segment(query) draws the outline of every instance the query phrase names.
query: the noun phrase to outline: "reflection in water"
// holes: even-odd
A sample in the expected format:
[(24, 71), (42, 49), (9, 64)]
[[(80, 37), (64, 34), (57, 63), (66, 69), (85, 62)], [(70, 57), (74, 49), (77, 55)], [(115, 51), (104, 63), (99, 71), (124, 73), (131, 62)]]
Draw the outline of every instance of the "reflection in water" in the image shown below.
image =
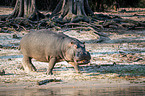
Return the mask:
[(144, 87), (138, 86), (140, 87), (136, 86), (132, 86), (130, 87), (121, 87), (115, 88), (117, 87), (105, 88), (99, 88), (101, 89), (97, 88), (59, 88), (43, 89), (29, 89), (19, 90), (15, 90), (7, 91), (9, 90), (4, 91), (0, 91), (0, 96), (10, 96), (8, 95), (15, 96), (109, 96), (107, 95), (112, 96), (141, 96), (145, 95), (145, 85)]

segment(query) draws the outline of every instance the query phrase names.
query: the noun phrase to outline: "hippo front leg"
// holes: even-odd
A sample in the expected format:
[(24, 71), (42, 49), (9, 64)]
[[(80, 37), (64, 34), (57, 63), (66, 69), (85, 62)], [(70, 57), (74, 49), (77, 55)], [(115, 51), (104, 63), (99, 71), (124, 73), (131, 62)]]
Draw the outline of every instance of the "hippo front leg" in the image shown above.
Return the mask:
[(32, 65), (31, 58), (29, 57), (24, 55), (22, 62), (22, 65), (25, 71), (25, 72), (29, 73), (30, 72), (36, 71), (37, 70), (33, 64)]
[(52, 71), (54, 67), (56, 62), (56, 58), (51, 58), (49, 62), (49, 66), (47, 70), (47, 75), (53, 75)]
[(79, 67), (80, 66), (76, 64), (75, 63), (74, 68), (76, 72), (77, 73), (81, 73)]
[(69, 62), (69, 64), (71, 64), (74, 68), (76, 72), (77, 73), (81, 73), (79, 67), (79, 65), (77, 63), (73, 62)]

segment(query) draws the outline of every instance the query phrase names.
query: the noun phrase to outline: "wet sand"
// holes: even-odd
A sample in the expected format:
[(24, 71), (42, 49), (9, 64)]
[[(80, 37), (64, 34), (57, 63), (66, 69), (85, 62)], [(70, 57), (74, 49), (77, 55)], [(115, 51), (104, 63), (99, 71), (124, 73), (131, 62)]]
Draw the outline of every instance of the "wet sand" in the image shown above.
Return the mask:
[[(139, 96), (143, 96), (145, 93), (145, 86), (141, 84), (131, 84), (127, 82), (113, 83), (101, 83), (97, 81), (88, 81), (82, 82), (76, 81), (72, 82), (74, 81), (70, 82), (63, 82), (52, 83), (40, 86), (36, 85), (36, 82), (26, 83), (27, 82), (21, 83), (19, 83), (20, 85), (13, 84), (8, 85), (9, 87), (5, 88), (0, 87), (0, 95), (3, 96), (11, 95), (12, 96), (30, 96), (34, 95), (43, 96), (62, 96), (82, 96), (104, 96), (108, 95), (115, 96), (117, 95), (130, 96), (134, 95)], [(8, 84), (4, 84), (4, 86), (8, 86), (6, 85)], [(101, 82), (103, 81), (105, 80), (101, 80)], [(11, 88), (10, 86), (11, 85)]]

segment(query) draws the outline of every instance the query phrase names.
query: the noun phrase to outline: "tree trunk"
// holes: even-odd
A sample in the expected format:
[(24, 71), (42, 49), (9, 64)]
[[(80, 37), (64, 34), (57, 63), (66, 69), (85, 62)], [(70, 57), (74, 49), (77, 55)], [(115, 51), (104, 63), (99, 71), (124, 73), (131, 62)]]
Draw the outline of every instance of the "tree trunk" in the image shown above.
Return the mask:
[(61, 0), (55, 9), (52, 13), (50, 17), (50, 19), (51, 17), (53, 21), (54, 20), (58, 22), (64, 22), (62, 23), (69, 22), (73, 22), (84, 21), (89, 22), (89, 18), (88, 17), (89, 15), (93, 15), (93, 12), (90, 8), (88, 2), (88, 0)]
[(9, 16), (8, 15), (8, 19), (11, 18), (22, 17), (27, 18), (31, 20), (41, 20), (39, 19), (44, 18), (44, 15), (39, 12), (36, 7), (35, 0), (17, 0), (13, 13)]

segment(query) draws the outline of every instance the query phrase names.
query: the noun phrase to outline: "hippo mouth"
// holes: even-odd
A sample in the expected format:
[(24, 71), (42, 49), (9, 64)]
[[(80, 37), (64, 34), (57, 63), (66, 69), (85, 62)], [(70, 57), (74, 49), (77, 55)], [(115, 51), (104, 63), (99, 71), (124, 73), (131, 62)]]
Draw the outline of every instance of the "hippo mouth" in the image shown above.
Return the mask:
[(91, 61), (87, 60), (76, 60), (76, 63), (81, 64), (87, 64)]

